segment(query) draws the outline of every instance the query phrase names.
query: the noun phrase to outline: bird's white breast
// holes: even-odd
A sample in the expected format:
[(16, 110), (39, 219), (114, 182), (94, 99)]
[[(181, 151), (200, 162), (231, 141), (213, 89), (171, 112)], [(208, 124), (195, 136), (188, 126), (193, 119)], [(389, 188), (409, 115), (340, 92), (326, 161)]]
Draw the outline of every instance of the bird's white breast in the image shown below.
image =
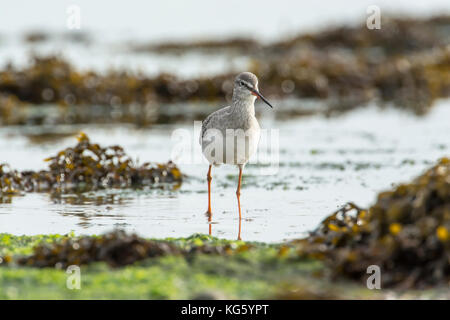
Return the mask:
[(227, 112), (223, 112), (220, 116), (220, 122), (210, 118), (210, 124), (204, 133), (202, 141), (202, 151), (207, 160), (212, 164), (225, 164), (242, 165), (248, 162), (250, 158), (257, 150), (258, 143), (260, 138), (260, 127), (257, 120), (254, 116), (245, 117)]

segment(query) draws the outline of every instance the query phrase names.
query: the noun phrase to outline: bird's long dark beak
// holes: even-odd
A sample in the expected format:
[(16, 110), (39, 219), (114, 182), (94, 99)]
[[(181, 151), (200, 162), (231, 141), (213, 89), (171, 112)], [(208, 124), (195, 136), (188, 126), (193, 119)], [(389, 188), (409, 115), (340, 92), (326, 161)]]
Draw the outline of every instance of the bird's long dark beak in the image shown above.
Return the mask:
[(253, 95), (254, 95), (260, 98), (269, 106), (272, 108), (273, 108), (273, 107), (267, 99), (258, 91), (254, 89), (251, 90), (251, 91)]

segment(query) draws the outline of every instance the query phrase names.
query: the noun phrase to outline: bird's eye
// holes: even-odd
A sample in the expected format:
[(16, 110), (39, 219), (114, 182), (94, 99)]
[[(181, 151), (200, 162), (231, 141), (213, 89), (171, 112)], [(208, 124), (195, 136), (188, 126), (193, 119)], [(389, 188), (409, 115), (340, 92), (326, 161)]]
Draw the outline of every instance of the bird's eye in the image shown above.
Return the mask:
[(240, 81), (240, 85), (243, 86), (245, 85), (243, 81)]

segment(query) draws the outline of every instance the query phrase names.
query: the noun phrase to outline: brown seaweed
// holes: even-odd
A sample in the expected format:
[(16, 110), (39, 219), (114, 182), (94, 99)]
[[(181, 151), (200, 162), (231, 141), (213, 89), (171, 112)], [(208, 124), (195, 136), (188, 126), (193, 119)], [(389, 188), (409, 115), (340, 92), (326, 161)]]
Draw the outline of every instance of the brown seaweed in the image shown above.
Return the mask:
[(53, 267), (66, 268), (70, 265), (84, 265), (94, 262), (103, 261), (114, 267), (124, 266), (147, 258), (156, 257), (168, 254), (178, 254), (179, 250), (173, 245), (168, 242), (146, 240), (134, 235), (128, 235), (122, 231), (114, 231), (106, 234), (100, 237), (82, 237), (78, 239), (73, 239), (69, 238), (57, 243), (40, 245), (34, 248), (33, 254), (27, 257), (18, 258), (16, 262), (20, 265), (39, 267)]
[(141, 165), (136, 164), (124, 151), (122, 147), (118, 146), (101, 147), (100, 145), (92, 143), (86, 134), (80, 133), (78, 137), (78, 142), (76, 146), (62, 150), (52, 157), (45, 159), (49, 164), (48, 170), (19, 172), (4, 164), (0, 164), (0, 195), (18, 194), (22, 191), (45, 191), (60, 192), (93, 190), (107, 188), (118, 188), (150, 186), (159, 183), (181, 183), (183, 177), (178, 168), (171, 162), (164, 164), (153, 164), (148, 162)]
[(323, 259), (331, 264), (333, 276), (344, 276), (360, 280), (367, 277), (367, 266), (376, 265), (381, 268), (381, 282), (384, 287), (395, 286), (407, 288), (437, 285), (448, 285), (450, 281), (450, 159), (444, 157), (433, 167), (410, 183), (400, 185), (391, 191), (380, 193), (376, 203), (368, 210), (364, 210), (352, 204), (348, 204), (325, 219), (320, 225), (308, 238), (296, 241), (299, 246), (300, 254)]
[(38, 267), (54, 267), (65, 268), (70, 265), (85, 265), (96, 262), (105, 262), (112, 267), (119, 267), (131, 264), (137, 261), (168, 255), (182, 255), (189, 261), (193, 260), (195, 256), (199, 254), (216, 255), (229, 255), (246, 251), (253, 247), (246, 244), (242, 245), (222, 244), (215, 245), (201, 242), (201, 244), (189, 243), (184, 243), (184, 245), (177, 245), (169, 241), (144, 239), (134, 234), (129, 235), (124, 230), (116, 230), (100, 236), (85, 236), (78, 238), (67, 238), (62, 241), (51, 243), (43, 243), (35, 247), (32, 254), (28, 256), (17, 257), (16, 259), (9, 258), (9, 263), (15, 263), (19, 265)]

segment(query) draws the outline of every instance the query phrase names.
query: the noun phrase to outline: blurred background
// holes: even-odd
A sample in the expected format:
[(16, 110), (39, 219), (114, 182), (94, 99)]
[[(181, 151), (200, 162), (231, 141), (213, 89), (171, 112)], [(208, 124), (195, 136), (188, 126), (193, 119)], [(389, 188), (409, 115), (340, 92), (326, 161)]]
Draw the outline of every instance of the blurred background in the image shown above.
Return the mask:
[[(346, 1), (344, 5), (333, 1), (313, 2), (304, 2), (281, 0), (275, 3), (268, 1), (231, 1), (212, 3), (205, 0), (197, 0), (191, 3), (180, 1), (167, 1), (163, 3), (144, 3), (134, 0), (127, 2), (110, 3), (106, 1), (81, 1), (67, 1), (31, 3), (27, 1), (16, 1), (7, 5), (3, 5), (0, 13), (1, 21), (2, 49), (0, 59), (2, 65), (12, 62), (19, 64), (24, 64), (29, 61), (30, 51), (48, 54), (63, 54), (79, 68), (104, 71), (110, 68), (118, 68), (156, 74), (160, 72), (169, 72), (187, 76), (205, 75), (217, 72), (229, 72), (235, 62), (233, 70), (246, 65), (239, 57), (228, 58), (214, 57), (207, 63), (200, 59), (193, 57), (189, 59), (164, 59), (154, 54), (134, 55), (129, 45), (148, 45), (171, 42), (189, 43), (195, 41), (221, 41), (238, 37), (269, 43), (278, 42), (301, 34), (319, 31), (331, 27), (360, 25), (369, 15), (365, 12), (370, 5), (378, 5), (384, 14), (396, 14), (396, 16), (423, 17), (448, 13), (449, 8), (448, 2), (444, 0), (414, 1), (399, 0), (393, 1)], [(68, 30), (67, 23), (69, 15), (66, 10), (72, 5), (78, 6), (80, 10), (80, 29)]]
[[(75, 136), (81, 130), (102, 147), (118, 143), (135, 162), (166, 162), (172, 159), (187, 177), (177, 189), (169, 188), (114, 189), (96, 188), (87, 192), (4, 192), (0, 194), (0, 224), (3, 232), (19, 234), (56, 233), (98, 233), (118, 227), (153, 237), (186, 236), (196, 232), (207, 233), (205, 164), (181, 163), (173, 151), (172, 132), (182, 127), (192, 133), (192, 152), (197, 141), (192, 122), (229, 103), (234, 75), (242, 71), (253, 71), (260, 79), (260, 90), (276, 105), (273, 111), (256, 104), (262, 127), (279, 130), (279, 161), (277, 175), (259, 175), (261, 163), (249, 166), (244, 179), (243, 202), (244, 213), (243, 240), (277, 241), (299, 237), (316, 226), (321, 219), (349, 200), (367, 207), (378, 192), (417, 175), (439, 158), (449, 154), (450, 142), (450, 6), (448, 1), (309, 1), (183, 1), (145, 2), (131, 1), (118, 3), (103, 1), (15, 1), (0, 7), (0, 163), (17, 172), (46, 170), (48, 164), (43, 160), (76, 143)], [(222, 168), (215, 173), (213, 235), (234, 239), (237, 232), (234, 192), (235, 168)], [(366, 11), (372, 4), (379, 7), (381, 15), (380, 29), (369, 30), (365, 21), (374, 13)]]

